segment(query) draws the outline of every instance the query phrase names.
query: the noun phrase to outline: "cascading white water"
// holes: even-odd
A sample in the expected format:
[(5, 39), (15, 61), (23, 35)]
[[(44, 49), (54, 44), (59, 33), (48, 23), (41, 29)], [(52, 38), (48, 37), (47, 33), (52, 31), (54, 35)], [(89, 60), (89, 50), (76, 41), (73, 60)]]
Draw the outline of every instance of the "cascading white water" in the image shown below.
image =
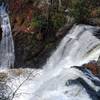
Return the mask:
[[(46, 69), (50, 69), (49, 70), (53, 68), (53, 69), (57, 67), (58, 69), (58, 63), (62, 63), (60, 62), (64, 63), (64, 61), (66, 62), (65, 65), (67, 62), (67, 65), (72, 66), (78, 65), (79, 66), (85, 63), (86, 63), (91, 60), (97, 60), (99, 55), (97, 57), (97, 54), (95, 59), (95, 56), (90, 55), (90, 57), (89, 55), (92, 51), (96, 49), (99, 50), (100, 46), (100, 40), (96, 38), (93, 34), (97, 29), (98, 29), (100, 28), (96, 27), (81, 25), (77, 25), (77, 26), (75, 25), (71, 30), (69, 33), (70, 34), (67, 34), (61, 42), (58, 48), (57, 49), (52, 55), (47, 62), (48, 63), (44, 66)], [(96, 55), (97, 50), (95, 53)], [(89, 57), (89, 58), (88, 60), (87, 57)]]
[[(82, 86), (78, 85), (73, 85), (65, 86), (66, 82), (68, 83), (68, 80), (75, 80), (79, 78), (81, 78), (91, 87), (96, 91), (100, 91), (100, 87), (95, 85), (84, 73), (77, 69), (70, 66), (80, 66), (85, 63), (87, 63), (92, 60), (97, 60), (100, 54), (100, 40), (96, 38), (93, 34), (93, 33), (100, 28), (96, 27), (95, 27), (83, 25), (76, 25), (78, 26), (74, 26), (70, 32), (64, 38), (61, 42), (57, 49), (48, 60), (46, 64), (43, 69), (43, 75), (38, 79), (37, 80), (39, 81), (36, 81), (32, 99), (28, 99), (31, 100), (80, 100), (81, 97), (81, 100), (91, 100), (90, 96), (86, 93), (86, 91)], [(100, 81), (98, 78), (97, 79), (100, 83)], [(94, 76), (92, 77), (91, 75), (92, 79)]]
[[(40, 76), (37, 75), (35, 78), (33, 73), (33, 78), (30, 79), (23, 84), (19, 89), (16, 94), (17, 94), (13, 100), (81, 100), (99, 100), (100, 95), (99, 91), (100, 91), (100, 82), (99, 78), (95, 77), (93, 74), (86, 70), (84, 71), (78, 69), (83, 67), (76, 68), (78, 67), (71, 67), (74, 66), (80, 66), (85, 63), (87, 63), (92, 60), (97, 60), (100, 54), (100, 40), (93, 35), (98, 29), (100, 29), (99, 27), (95, 27), (83, 25), (75, 25), (71, 30), (64, 38), (61, 42), (57, 49), (51, 56), (43, 67), (42, 71), (40, 72)], [(15, 90), (18, 89), (19, 85), (19, 79), (22, 84), (24, 78), (22, 77), (16, 77), (18, 78), (10, 82), (12, 82), (17, 86)], [(89, 91), (89, 89), (86, 89), (84, 85), (84, 82), (90, 89), (91, 93), (90, 94), (86, 91)], [(74, 81), (78, 80), (79, 83), (73, 83), (72, 81), (76, 82)], [(97, 81), (98, 85), (96, 83)], [(93, 97), (91, 96), (94, 95)], [(96, 96), (98, 96), (99, 94), (99, 97)]]
[(2, 31), (3, 31), (2, 36), (2, 40), (0, 42), (0, 68), (8, 68), (14, 65), (14, 58), (15, 60), (14, 51), (14, 45), (12, 35), (10, 23), (9, 18), (9, 16), (7, 12), (7, 9), (4, 3), (0, 6), (0, 19)]

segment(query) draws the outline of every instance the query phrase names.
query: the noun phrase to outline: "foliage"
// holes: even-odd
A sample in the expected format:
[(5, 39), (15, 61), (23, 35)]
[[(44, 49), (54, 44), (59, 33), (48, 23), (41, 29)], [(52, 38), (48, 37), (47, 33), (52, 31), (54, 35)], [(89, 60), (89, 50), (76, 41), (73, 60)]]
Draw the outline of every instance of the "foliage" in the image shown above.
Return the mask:
[(40, 16), (36, 16), (38, 17), (33, 17), (31, 22), (30, 25), (31, 27), (40, 29), (40, 30), (45, 27), (46, 27), (47, 23), (46, 19), (44, 18), (46, 17)]
[(40, 28), (41, 30), (46, 28), (48, 23), (46, 17), (42, 16), (38, 16), (37, 19), (40, 26)]
[(38, 28), (39, 27), (39, 23), (37, 19), (36, 18), (32, 18), (32, 22), (31, 20), (30, 26), (34, 28)]
[(86, 19), (87, 21), (87, 19), (89, 16), (90, 12), (88, 8), (87, 2), (84, 0), (76, 0), (76, 3), (75, 1), (75, 0), (74, 0), (71, 5), (71, 10), (70, 15), (74, 17), (76, 22), (79, 23), (84, 22)]
[(99, 4), (98, 0), (87, 0), (89, 1), (83, 0), (71, 0), (71, 2), (69, 6), (70, 10), (70, 15), (74, 17), (75, 21), (78, 23), (82, 23), (87, 22), (88, 18), (92, 17), (91, 14), (94, 9), (99, 5), (100, 5), (100, 2)]
[[(49, 29), (50, 31), (52, 27), (52, 30), (56, 31), (65, 24), (65, 23), (68, 18), (68, 17), (73, 19), (74, 18), (77, 23), (84, 23), (86, 21), (87, 23), (87, 19), (96, 13), (94, 11), (91, 15), (91, 11), (96, 10), (94, 9), (98, 4), (98, 0), (87, 0), (89, 1), (83, 0), (41, 0), (43, 1), (39, 0), (24, 0), (23, 2), (25, 3), (23, 7), (26, 7), (26, 9), (28, 5), (29, 8), (30, 9), (25, 12), (31, 11), (25, 16), (28, 16), (30, 18), (31, 22), (29, 23), (29, 27), (30, 26), (35, 29), (35, 28), (40, 30), (38, 31), (44, 30), (48, 31), (47, 30)], [(97, 12), (99, 12), (98, 10)], [(45, 31), (41, 31), (43, 32)]]
[(55, 29), (59, 29), (61, 27), (65, 24), (66, 20), (65, 15), (64, 17), (63, 13), (57, 13), (51, 17), (51, 21), (53, 25), (53, 26)]
[(93, 8), (98, 6), (99, 7), (100, 6), (100, 2), (97, 0), (88, 0), (87, 3), (88, 1), (88, 6), (92, 6)]

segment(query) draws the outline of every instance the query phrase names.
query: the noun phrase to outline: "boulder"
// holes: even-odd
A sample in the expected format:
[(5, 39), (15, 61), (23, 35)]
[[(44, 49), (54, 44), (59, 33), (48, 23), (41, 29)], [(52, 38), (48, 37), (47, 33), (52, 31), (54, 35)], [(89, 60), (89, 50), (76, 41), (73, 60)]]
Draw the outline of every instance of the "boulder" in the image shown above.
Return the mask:
[(97, 62), (96, 61), (92, 61), (88, 63), (83, 65), (84, 66), (88, 69), (91, 70), (94, 75), (97, 75), (99, 73), (98, 70)]
[(100, 55), (97, 62), (98, 73), (100, 74)]

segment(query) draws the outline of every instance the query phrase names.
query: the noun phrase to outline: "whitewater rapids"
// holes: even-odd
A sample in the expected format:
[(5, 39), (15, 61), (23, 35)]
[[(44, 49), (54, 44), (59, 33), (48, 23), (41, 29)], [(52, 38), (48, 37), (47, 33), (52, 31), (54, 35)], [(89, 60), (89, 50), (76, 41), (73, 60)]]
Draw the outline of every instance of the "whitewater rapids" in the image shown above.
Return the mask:
[(47, 63), (42, 67), (44, 68), (40, 70), (28, 69), (23, 75), (23, 71), (22, 74), (19, 76), (13, 74), (15, 73), (8, 73), (9, 78), (10, 76), (10, 81), (8, 81), (8, 85), (12, 88), (13, 92), (16, 91), (16, 90), (23, 81), (27, 78), (29, 73), (31, 73), (30, 77), (24, 82), (20, 88), (19, 88), (14, 96), (13, 100), (81, 100), (99, 100), (100, 94), (100, 82), (99, 78), (95, 77), (91, 72), (83, 67), (71, 67), (74, 66), (82, 66), (82, 64), (87, 63), (93, 60), (97, 60), (100, 54), (100, 40), (96, 37), (93, 35), (100, 29), (99, 27), (95, 27), (83, 25), (75, 25), (67, 34), (64, 38), (59, 45), (57, 49), (51, 56), (47, 61)]

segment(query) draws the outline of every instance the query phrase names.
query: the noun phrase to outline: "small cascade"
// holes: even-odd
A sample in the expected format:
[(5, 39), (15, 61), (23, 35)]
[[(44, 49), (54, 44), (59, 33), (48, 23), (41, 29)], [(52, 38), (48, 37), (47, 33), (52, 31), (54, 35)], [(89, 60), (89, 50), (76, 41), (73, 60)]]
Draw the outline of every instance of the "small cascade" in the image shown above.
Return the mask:
[(2, 40), (0, 42), (0, 68), (3, 68), (1, 69), (6, 68), (10, 68), (12, 66), (13, 68), (14, 64), (14, 60), (15, 58), (14, 51), (14, 45), (12, 35), (10, 23), (9, 18), (9, 16), (7, 12), (7, 7), (3, 2), (1, 6), (0, 4), (0, 20), (2, 31)]

